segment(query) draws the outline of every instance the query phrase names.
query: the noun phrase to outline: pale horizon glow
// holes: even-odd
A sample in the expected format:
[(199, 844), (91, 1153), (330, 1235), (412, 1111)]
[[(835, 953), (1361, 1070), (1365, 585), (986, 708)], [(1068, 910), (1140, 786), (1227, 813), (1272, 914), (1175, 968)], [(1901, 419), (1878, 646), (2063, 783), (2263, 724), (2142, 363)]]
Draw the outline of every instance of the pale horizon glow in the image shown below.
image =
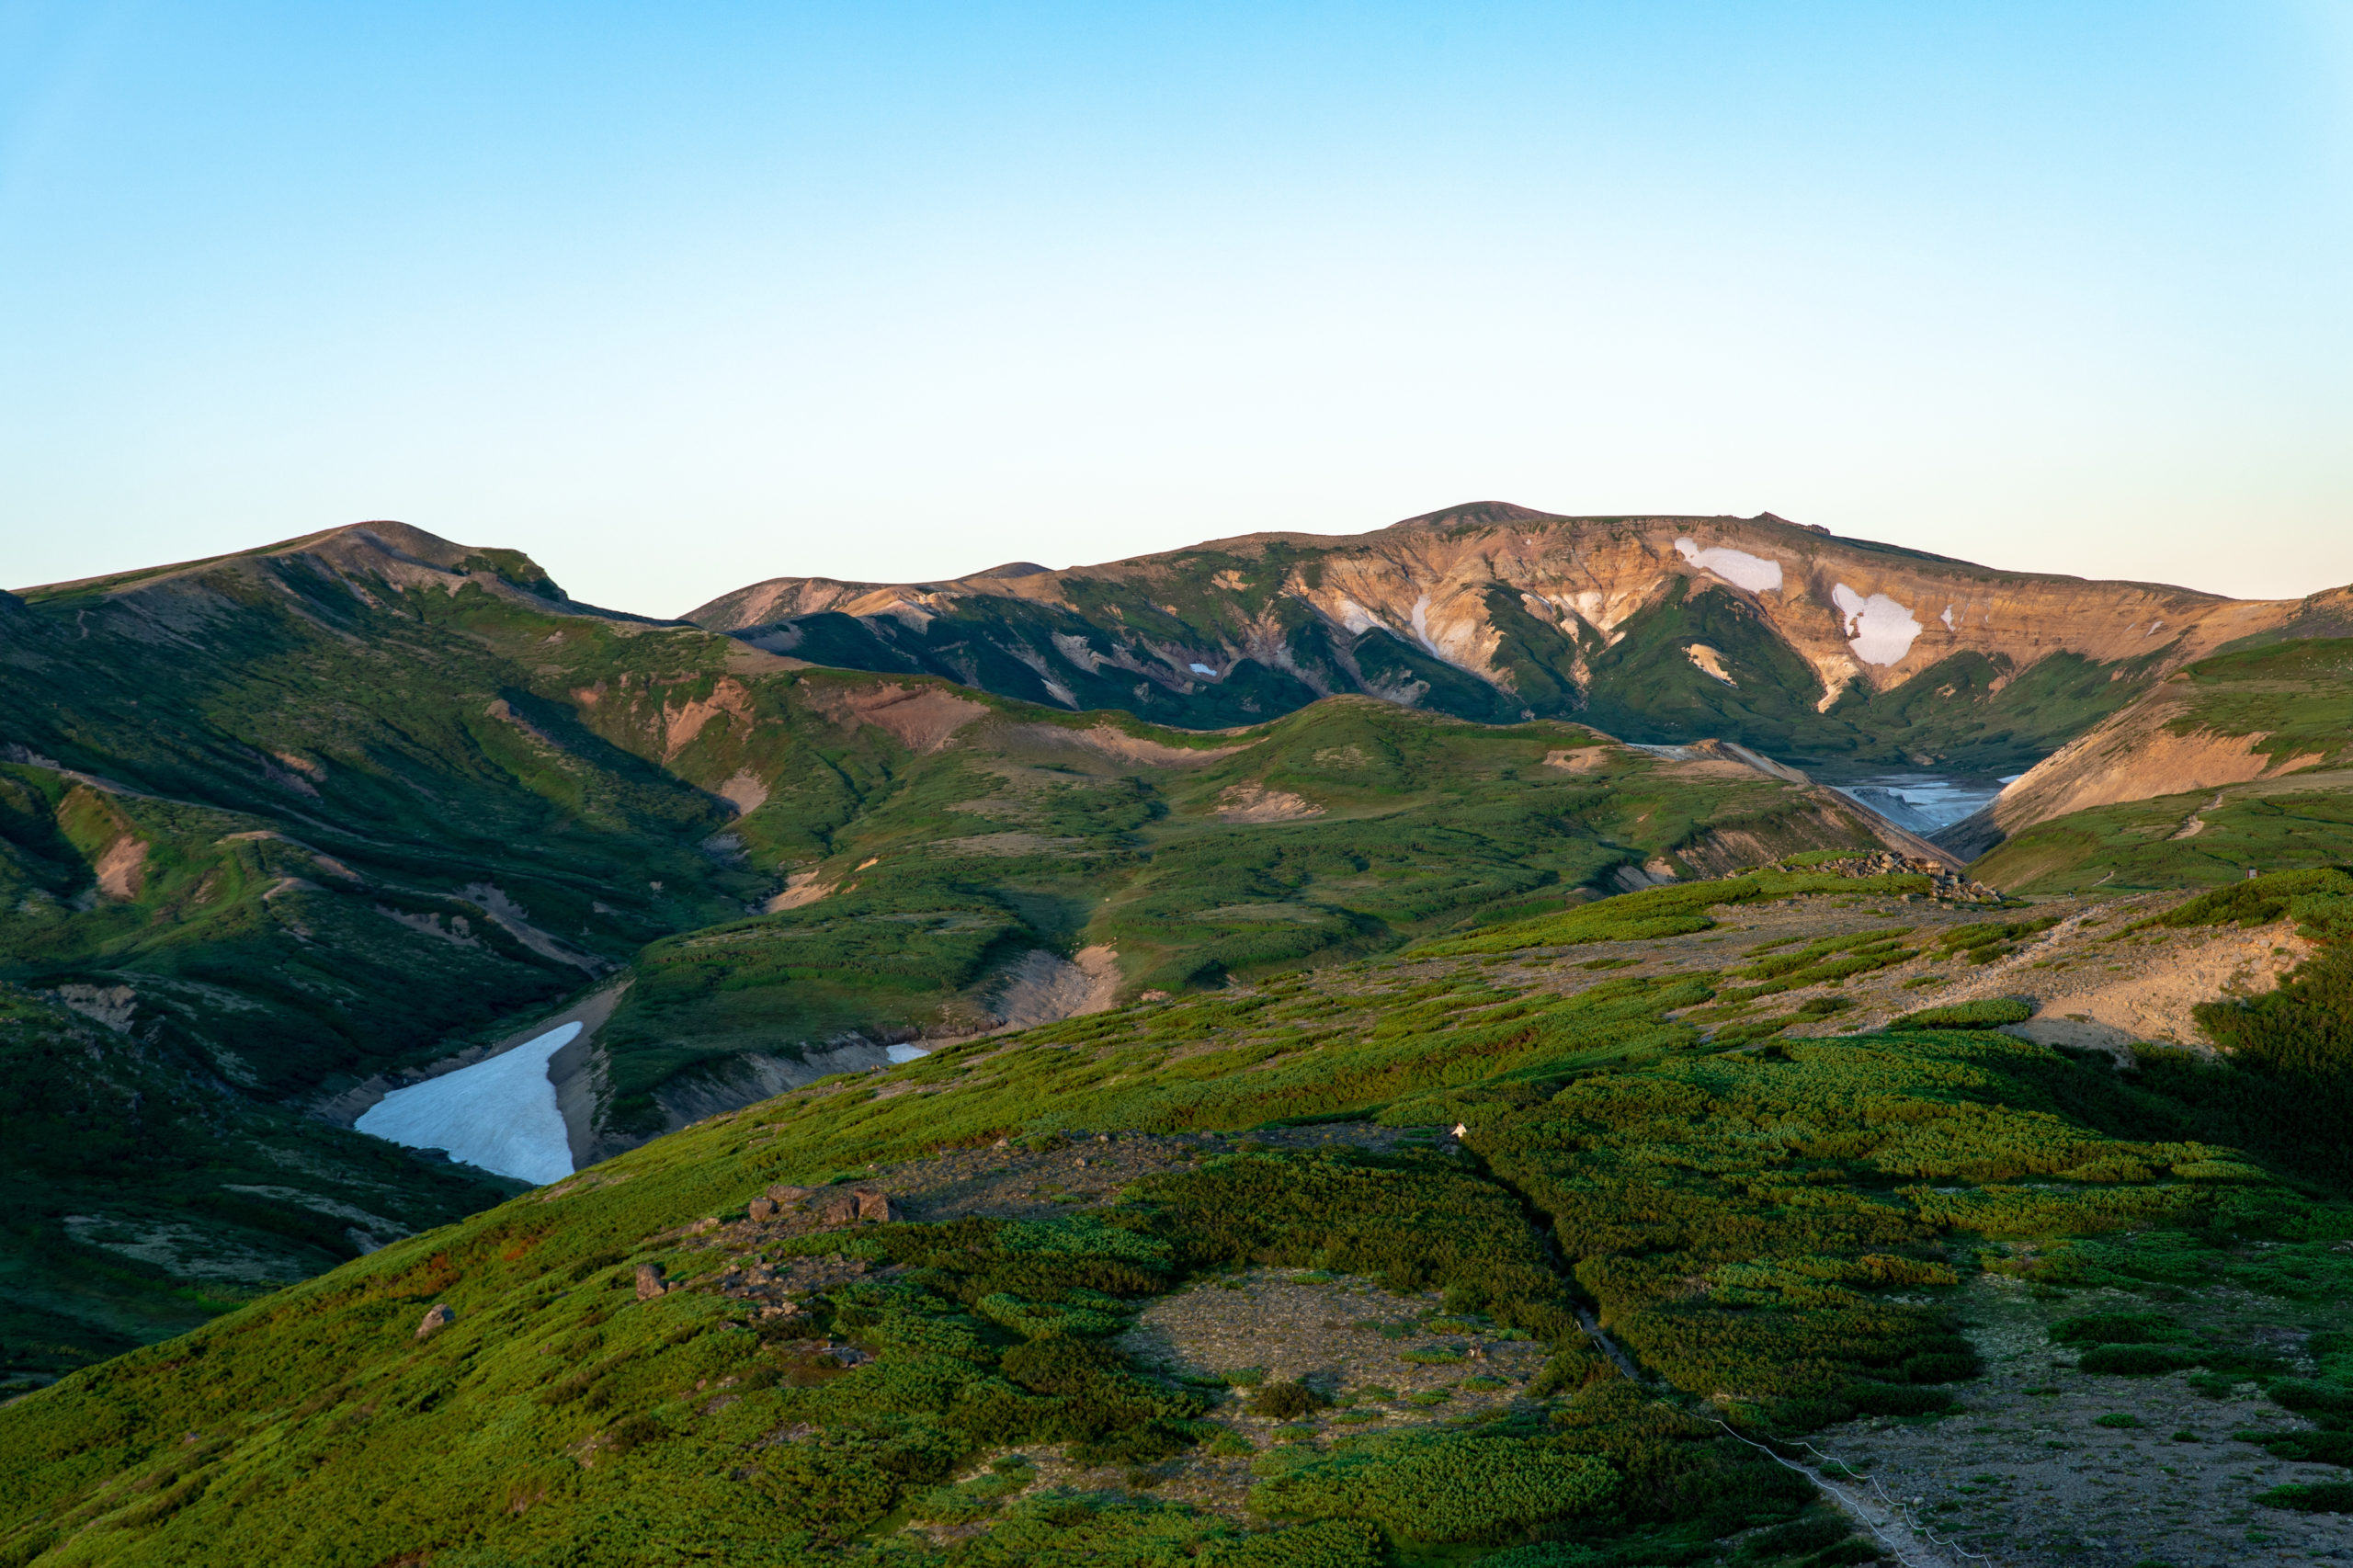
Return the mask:
[(1022, 559), (1068, 567), (1266, 529), (1349, 535), (1453, 503), (1496, 498), (1567, 515), (1776, 515), (1997, 567), (2290, 597), (2353, 581), (2353, 15), (2335, 0), (1915, 7), (1818, 5), (760, 6), (336, 7), (16, 0), (0, 19), (0, 581), (22, 586), (220, 553), (373, 517), (529, 552), (580, 599), (663, 617), (775, 574), (919, 582)]

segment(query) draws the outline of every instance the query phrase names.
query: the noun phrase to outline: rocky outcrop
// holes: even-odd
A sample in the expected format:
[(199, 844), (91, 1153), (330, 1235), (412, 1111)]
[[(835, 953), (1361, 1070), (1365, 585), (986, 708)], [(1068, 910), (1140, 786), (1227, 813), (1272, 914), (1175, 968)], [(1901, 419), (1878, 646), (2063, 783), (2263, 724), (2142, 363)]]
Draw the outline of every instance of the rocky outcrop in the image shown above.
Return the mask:
[(415, 1339), (421, 1341), (428, 1339), (456, 1321), (455, 1310), (444, 1302), (429, 1308), (424, 1314), (414, 1335)]
[(750, 1219), (763, 1223), (783, 1217), (801, 1217), (819, 1228), (890, 1221), (898, 1217), (888, 1196), (881, 1188), (867, 1185), (834, 1186), (815, 1188), (781, 1185), (770, 1187), (749, 1205)]

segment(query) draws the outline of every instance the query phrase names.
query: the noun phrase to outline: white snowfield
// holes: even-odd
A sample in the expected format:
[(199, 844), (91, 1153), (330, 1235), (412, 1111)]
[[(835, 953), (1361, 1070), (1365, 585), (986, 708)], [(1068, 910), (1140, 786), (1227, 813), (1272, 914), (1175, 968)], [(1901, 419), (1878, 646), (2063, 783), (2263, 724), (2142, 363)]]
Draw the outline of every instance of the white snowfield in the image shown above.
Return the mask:
[(930, 1051), (909, 1044), (893, 1044), (886, 1047), (886, 1056), (889, 1062), (893, 1065), (904, 1064), (929, 1056)]
[(1835, 585), (1832, 598), (1845, 618), (1847, 635), (1855, 656), (1870, 664), (1891, 665), (1902, 661), (1923, 629), (1907, 608), (1882, 593), (1865, 597), (1842, 582)]
[(358, 1119), (357, 1130), (408, 1147), (445, 1149), (453, 1159), (520, 1179), (545, 1185), (574, 1171), (568, 1136), (547, 1067), (554, 1053), (579, 1035), (582, 1024), (569, 1022), (499, 1055), (390, 1094)]
[(1726, 547), (1699, 548), (1691, 538), (1678, 538), (1675, 548), (1688, 562), (1752, 593), (1779, 592), (1784, 584), (1780, 562)]

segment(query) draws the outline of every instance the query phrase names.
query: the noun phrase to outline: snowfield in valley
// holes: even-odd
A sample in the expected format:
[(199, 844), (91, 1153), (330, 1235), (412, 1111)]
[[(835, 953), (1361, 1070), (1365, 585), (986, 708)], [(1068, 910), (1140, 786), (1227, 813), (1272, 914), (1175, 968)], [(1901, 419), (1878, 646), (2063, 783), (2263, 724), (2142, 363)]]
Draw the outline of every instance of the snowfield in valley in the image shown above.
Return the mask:
[(457, 1160), (518, 1179), (545, 1184), (572, 1174), (574, 1168), (566, 1128), (548, 1071), (551, 1058), (581, 1033), (582, 1024), (572, 1021), (490, 1059), (389, 1094), (356, 1121), (356, 1130), (412, 1148), (440, 1148)]

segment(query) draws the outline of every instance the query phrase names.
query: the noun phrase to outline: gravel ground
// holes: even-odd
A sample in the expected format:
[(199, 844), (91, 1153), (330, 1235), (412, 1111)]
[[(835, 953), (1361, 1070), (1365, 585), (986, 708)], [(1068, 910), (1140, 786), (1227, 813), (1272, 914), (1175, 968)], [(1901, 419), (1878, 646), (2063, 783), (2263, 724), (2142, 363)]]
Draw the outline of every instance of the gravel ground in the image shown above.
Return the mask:
[[(2075, 1369), (2073, 1353), (2050, 1344), (2046, 1328), (2054, 1319), (2092, 1312), (2165, 1311), (2187, 1320), (2222, 1324), (2266, 1347), (2292, 1350), (2303, 1335), (2282, 1318), (2282, 1304), (2233, 1291), (2155, 1303), (2122, 1291), (2073, 1291), (2057, 1298), (2014, 1279), (1987, 1274), (1970, 1284), (1959, 1304), (1987, 1369), (1980, 1379), (1956, 1387), (1964, 1408), (1939, 1418), (1858, 1420), (1814, 1435), (1816, 1448), (1873, 1478), (1938, 1532), (2007, 1568), (2075, 1563), (2083, 1568), (2216, 1568), (2353, 1559), (2353, 1517), (2284, 1512), (2255, 1505), (2254, 1494), (2282, 1483), (2345, 1480), (2343, 1470), (2277, 1460), (2262, 1449), (2230, 1438), (2236, 1430), (2301, 1430), (2310, 1424), (2241, 1385), (2245, 1397), (2211, 1399), (2191, 1389), (2185, 1374), (2158, 1377), (2089, 1376)], [(2099, 1426), (2098, 1417), (2129, 1415), (2137, 1426)]]

